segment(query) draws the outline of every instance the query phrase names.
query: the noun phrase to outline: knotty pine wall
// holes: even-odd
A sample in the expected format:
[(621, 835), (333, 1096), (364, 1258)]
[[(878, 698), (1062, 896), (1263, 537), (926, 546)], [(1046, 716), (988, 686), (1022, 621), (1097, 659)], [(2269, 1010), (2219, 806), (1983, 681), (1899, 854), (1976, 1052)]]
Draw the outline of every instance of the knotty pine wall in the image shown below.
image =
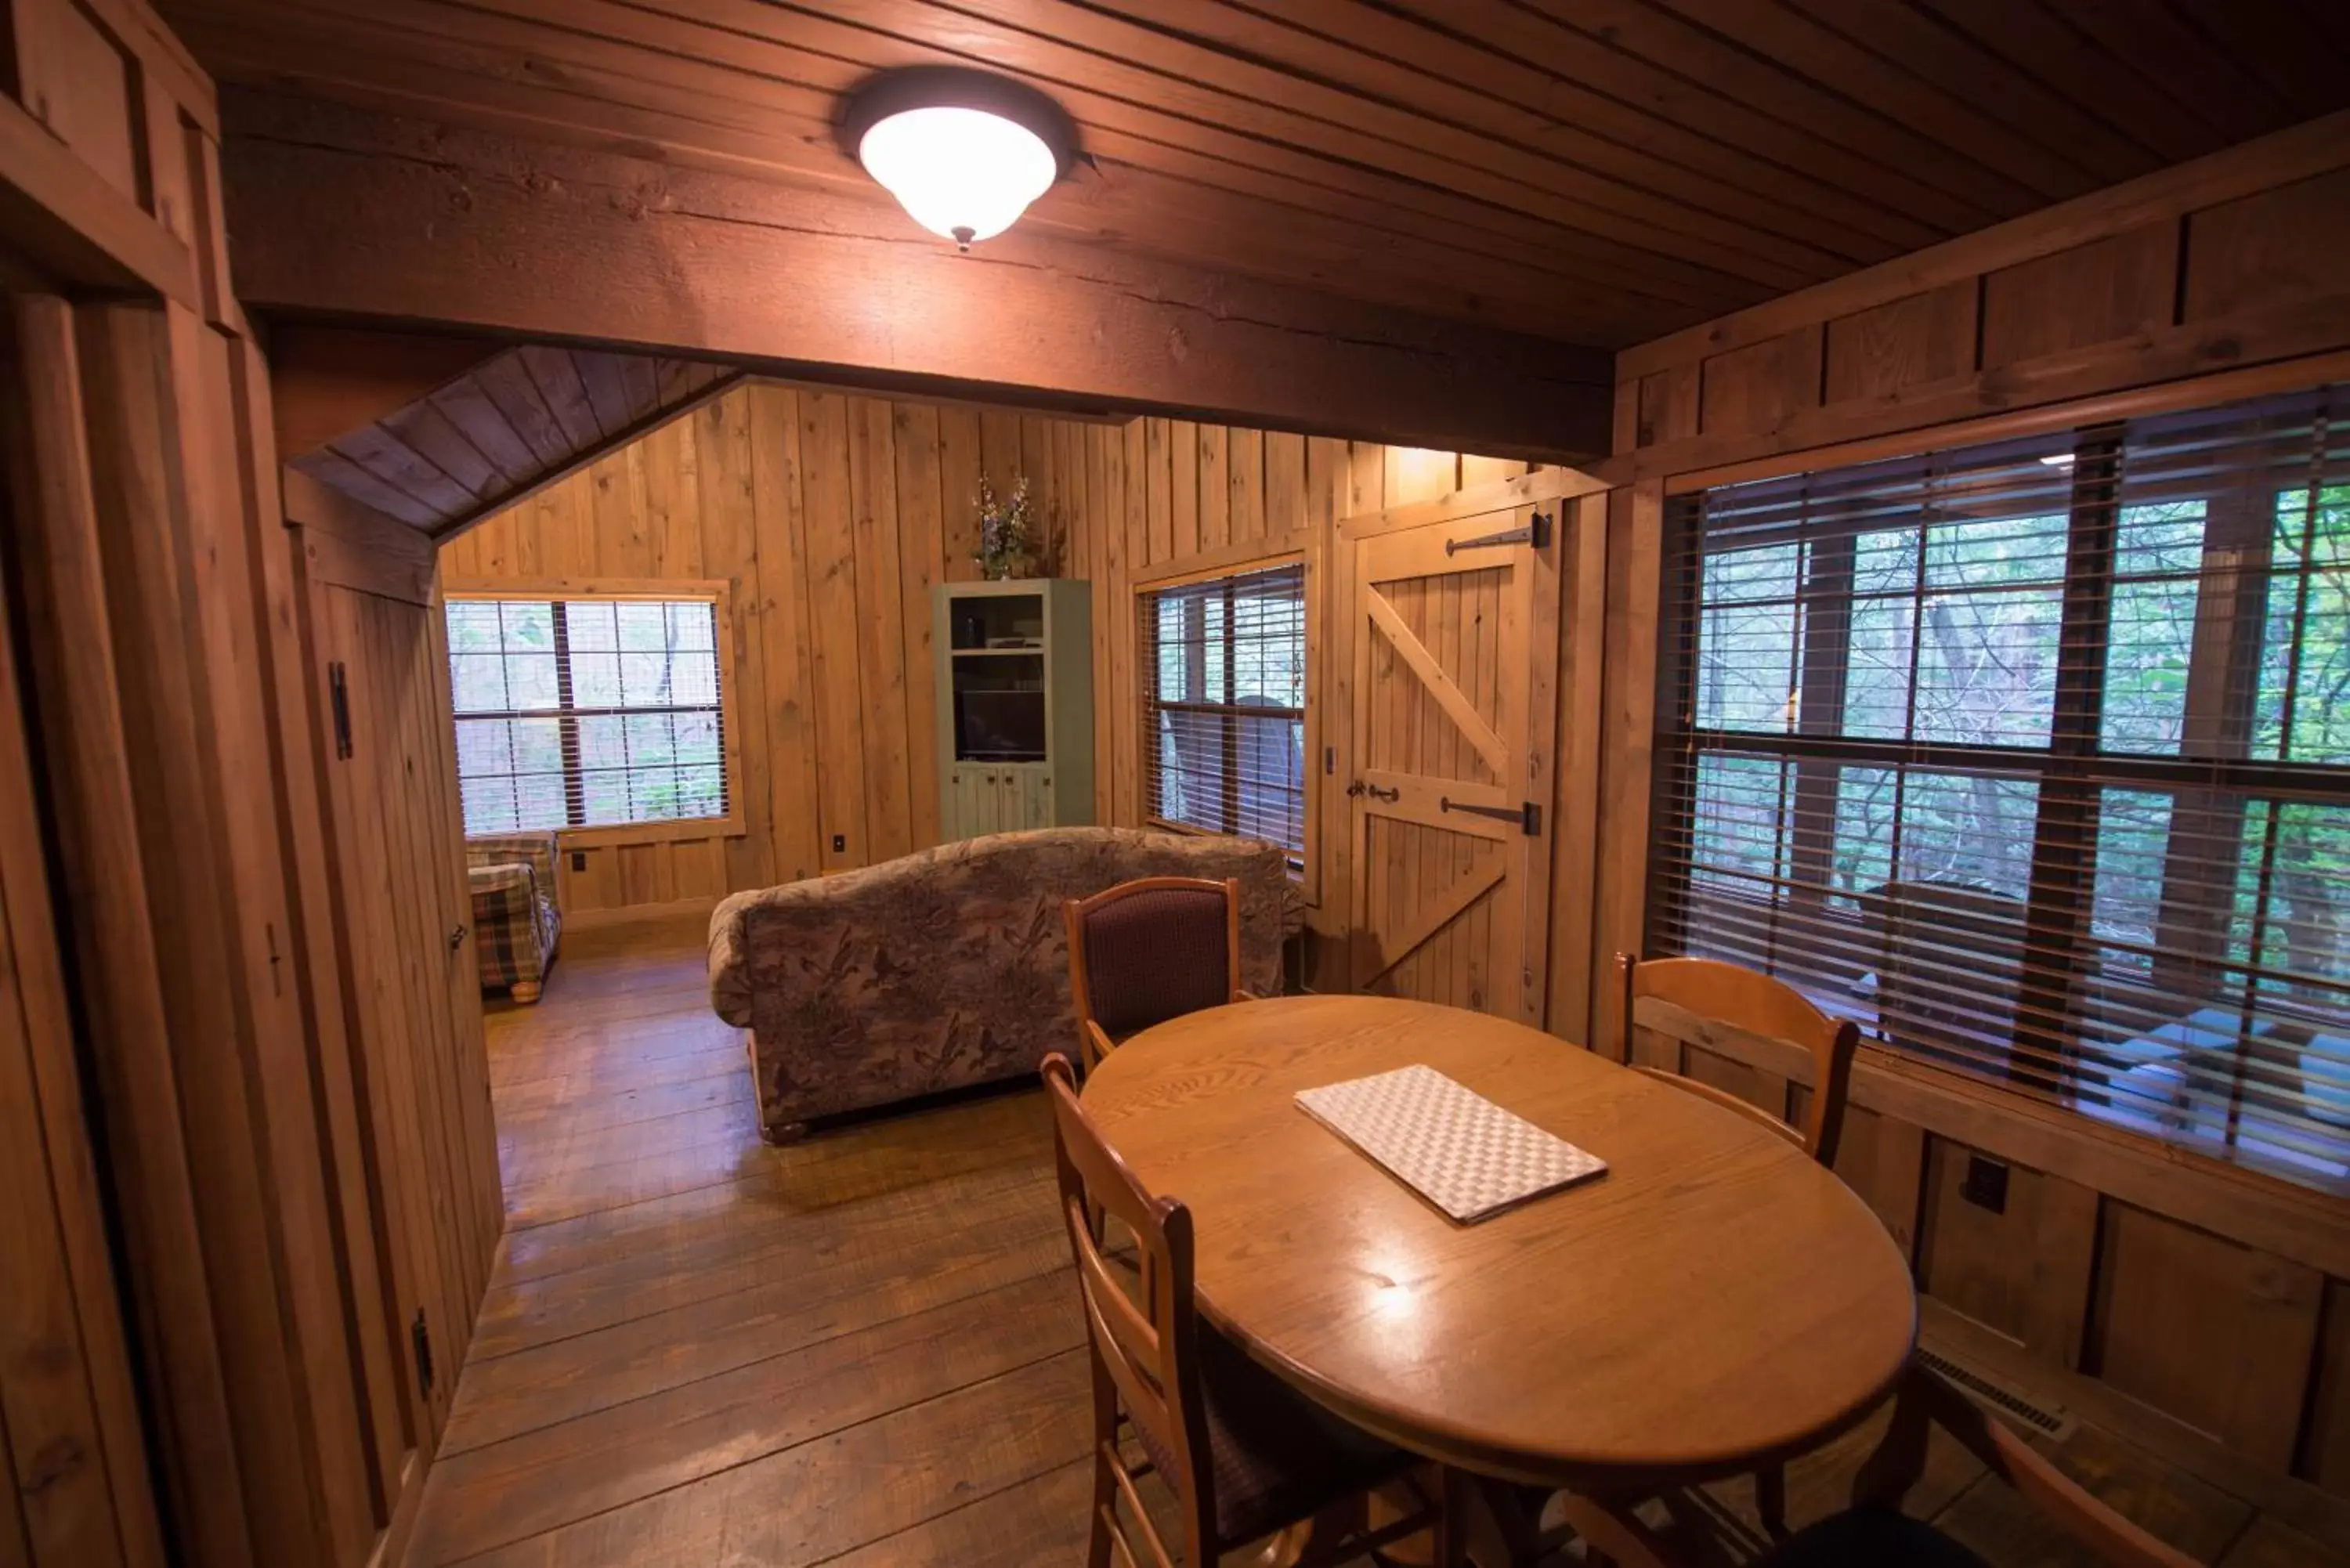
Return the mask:
[[(1659, 537), (1667, 495), (1716, 484), (2350, 379), (2350, 277), (2328, 261), (2350, 230), (2350, 121), (2337, 115), (1631, 348), (1619, 355), (1616, 470), (1629, 483), (1611, 496), (1596, 972), (1643, 936), (1661, 600)], [(2350, 1201), (2154, 1143), (1972, 1081), (1907, 1066), (1864, 1047), (1837, 1169), (1877, 1210), (1912, 1262), (1935, 1341), (2064, 1401), (2350, 1553)], [(1783, 1047), (1725, 1030), (1639, 1029), (1633, 1054), (1687, 1071), (1783, 1115), (1804, 1099), (1809, 1071)], [(1978, 1208), (1960, 1191), (1970, 1159), (1980, 1154), (2011, 1166), (2005, 1210)], [(1600, 1042), (1622, 1040), (1614, 987), (1600, 986)]]
[(671, 577), (730, 581), (743, 835), (598, 845), (565, 856), (561, 898), (570, 915), (712, 901), (727, 893), (882, 861), (939, 841), (930, 586), (977, 576), (975, 493), (983, 474), (1003, 493), (1026, 474), (1043, 531), (1041, 570), (1094, 584), (1097, 821), (1131, 825), (1139, 820), (1139, 728), (1131, 599), (1136, 576), (1327, 544), (1337, 518), (1523, 471), (1521, 463), (1154, 418), (1111, 423), (749, 382), (478, 524), (443, 547), (446, 587)]

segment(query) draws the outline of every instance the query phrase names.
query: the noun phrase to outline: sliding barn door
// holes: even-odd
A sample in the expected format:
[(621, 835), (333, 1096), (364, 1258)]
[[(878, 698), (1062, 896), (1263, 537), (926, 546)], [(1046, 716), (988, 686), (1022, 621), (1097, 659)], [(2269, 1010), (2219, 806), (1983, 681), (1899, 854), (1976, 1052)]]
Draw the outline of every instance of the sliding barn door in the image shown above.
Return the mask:
[[(315, 488), (288, 474), (288, 514), (301, 518), (309, 655), (319, 701), (319, 734), (331, 822), (330, 855), (348, 939), (344, 960), (354, 1075), (364, 1089), (366, 1156), (380, 1263), (381, 1311), (366, 1314), (361, 1336), (388, 1350), (401, 1373), (400, 1428), (385, 1449), (429, 1457), (447, 1416), (456, 1376), (485, 1287), (502, 1221), (473, 934), (463, 862), (442, 627), (430, 542), (338, 501), (322, 519)], [(395, 1489), (412, 1486), (425, 1468), (411, 1460), (385, 1479)]]
[(1352, 843), (1350, 973), (1356, 989), (1433, 1001), (1541, 1024), (1544, 1010), (1555, 687), (1558, 641), (1558, 586), (1553, 508), (1520, 505), (1447, 521), (1366, 532), (1353, 541), (1355, 681), (1349, 822)]

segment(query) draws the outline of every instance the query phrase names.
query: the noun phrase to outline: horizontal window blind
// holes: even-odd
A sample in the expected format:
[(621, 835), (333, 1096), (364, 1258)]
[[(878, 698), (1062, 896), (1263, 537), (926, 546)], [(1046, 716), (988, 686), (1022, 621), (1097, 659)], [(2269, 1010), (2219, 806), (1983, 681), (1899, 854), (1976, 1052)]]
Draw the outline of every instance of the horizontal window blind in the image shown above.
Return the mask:
[(715, 604), (708, 599), (577, 598), (561, 599), (451, 598), (446, 607), (462, 812), (467, 835), (728, 817), (729, 813)]
[(1678, 504), (1669, 522), (1666, 700), (1661, 703), (1650, 950), (1711, 955), (1778, 974), (1867, 1027), (1887, 1047), (2203, 1151), (2332, 1187), (2350, 1177), (2350, 392), (2322, 390), (1716, 489)]
[(1270, 840), (1302, 857), (1305, 835), (1305, 613), (1303, 566), (1290, 565), (1144, 593), (1140, 606), (1145, 815), (1165, 823)]

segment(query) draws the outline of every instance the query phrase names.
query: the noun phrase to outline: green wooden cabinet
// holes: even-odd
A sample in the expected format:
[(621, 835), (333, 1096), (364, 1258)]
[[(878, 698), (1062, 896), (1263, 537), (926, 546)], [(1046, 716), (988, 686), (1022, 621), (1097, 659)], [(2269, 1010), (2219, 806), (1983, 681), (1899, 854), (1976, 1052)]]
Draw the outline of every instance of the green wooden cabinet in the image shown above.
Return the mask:
[(1067, 578), (934, 584), (932, 595), (941, 835), (946, 841), (1024, 828), (1091, 824), (1094, 805), (1094, 719), (1090, 585)]

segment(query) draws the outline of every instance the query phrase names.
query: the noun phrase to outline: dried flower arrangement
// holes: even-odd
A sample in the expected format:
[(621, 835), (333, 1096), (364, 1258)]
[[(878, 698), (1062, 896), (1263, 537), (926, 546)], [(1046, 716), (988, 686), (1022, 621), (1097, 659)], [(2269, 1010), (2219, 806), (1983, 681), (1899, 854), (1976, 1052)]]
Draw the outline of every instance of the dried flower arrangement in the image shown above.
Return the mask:
[(1030, 482), (1024, 476), (1018, 477), (1009, 498), (998, 497), (986, 477), (982, 477), (976, 501), (980, 523), (979, 548), (973, 558), (986, 579), (1007, 580), (1020, 574), (1030, 560)]

